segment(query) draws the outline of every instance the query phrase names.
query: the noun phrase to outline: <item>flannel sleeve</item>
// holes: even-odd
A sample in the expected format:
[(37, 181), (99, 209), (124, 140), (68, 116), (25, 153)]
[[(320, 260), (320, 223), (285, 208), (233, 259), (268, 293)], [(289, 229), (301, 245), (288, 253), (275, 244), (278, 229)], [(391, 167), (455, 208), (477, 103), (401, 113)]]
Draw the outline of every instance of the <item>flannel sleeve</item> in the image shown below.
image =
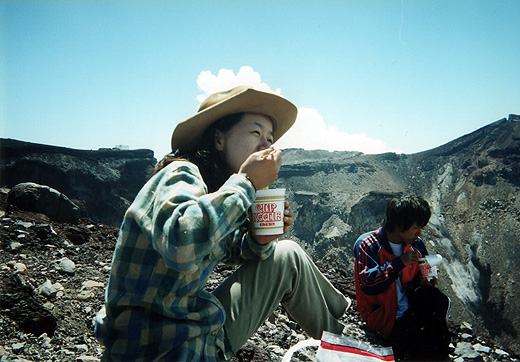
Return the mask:
[(136, 214), (132, 216), (137, 220), (143, 230), (151, 230), (150, 239), (155, 250), (161, 254), (169, 267), (179, 272), (190, 273), (198, 270), (200, 262), (218, 247), (224, 239), (231, 237), (233, 232), (247, 219), (247, 211), (254, 199), (255, 194), (254, 189), (246, 179), (239, 175), (232, 175), (218, 191), (211, 193), (207, 193), (207, 189), (196, 166), (188, 162), (173, 162), (151, 179), (138, 196), (143, 202), (134, 202)]
[(263, 245), (258, 244), (252, 237), (248, 230), (248, 227), (243, 226), (237, 234), (236, 239), (228, 249), (228, 254), (222, 261), (227, 264), (240, 264), (249, 260), (264, 260), (270, 256), (274, 250), (274, 244), (273, 242)]

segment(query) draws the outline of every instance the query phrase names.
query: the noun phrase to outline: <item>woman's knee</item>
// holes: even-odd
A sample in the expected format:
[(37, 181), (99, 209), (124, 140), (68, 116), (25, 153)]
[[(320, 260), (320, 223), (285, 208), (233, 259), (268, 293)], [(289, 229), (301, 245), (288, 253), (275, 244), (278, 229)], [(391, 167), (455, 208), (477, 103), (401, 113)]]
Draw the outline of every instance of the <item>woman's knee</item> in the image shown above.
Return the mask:
[(301, 264), (307, 262), (308, 257), (304, 250), (295, 242), (291, 240), (281, 240), (277, 242), (274, 253), (274, 262), (284, 268), (293, 268), (296, 270), (300, 269)]
[(307, 254), (305, 252), (298, 243), (288, 239), (279, 240), (276, 245), (275, 250), (275, 254), (279, 257), (284, 257), (282, 258), (291, 257), (300, 257)]

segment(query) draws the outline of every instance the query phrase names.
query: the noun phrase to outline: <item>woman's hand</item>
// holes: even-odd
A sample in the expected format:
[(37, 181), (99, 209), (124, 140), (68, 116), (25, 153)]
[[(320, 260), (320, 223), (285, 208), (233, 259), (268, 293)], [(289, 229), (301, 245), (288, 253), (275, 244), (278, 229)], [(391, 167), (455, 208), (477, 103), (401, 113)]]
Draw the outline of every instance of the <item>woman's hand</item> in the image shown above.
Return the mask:
[(265, 245), (280, 237), (288, 232), (288, 228), (293, 224), (293, 213), (291, 209), (290, 211), (289, 205), (287, 201), (285, 201), (284, 206), (284, 219), (283, 217), (284, 224), (283, 234), (273, 235), (256, 235), (256, 231), (252, 222), (250, 224), (250, 232), (253, 238), (258, 244)]
[(282, 163), (282, 152), (271, 147), (270, 148), (260, 151), (255, 152), (248, 157), (241, 166), (238, 173), (246, 175), (253, 183), (256, 189), (259, 190), (267, 187), (275, 181)]

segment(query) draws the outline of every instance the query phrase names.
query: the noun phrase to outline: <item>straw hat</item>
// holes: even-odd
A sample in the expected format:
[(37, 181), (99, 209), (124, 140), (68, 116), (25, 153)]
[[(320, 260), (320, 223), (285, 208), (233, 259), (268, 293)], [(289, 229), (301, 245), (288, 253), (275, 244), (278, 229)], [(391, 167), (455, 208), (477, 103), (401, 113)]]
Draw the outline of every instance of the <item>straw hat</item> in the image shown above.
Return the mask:
[(180, 122), (173, 131), (171, 142), (172, 150), (179, 149), (186, 151), (192, 150), (196, 146), (203, 134), (210, 125), (221, 118), (225, 116), (237, 113), (253, 113), (265, 115), (269, 117), (273, 120), (274, 136), (274, 141), (278, 140), (294, 123), (296, 118), (297, 112), (296, 106), (286, 99), (273, 93), (262, 92), (246, 86), (238, 86), (227, 91), (214, 93), (204, 100), (201, 104), (196, 114)]

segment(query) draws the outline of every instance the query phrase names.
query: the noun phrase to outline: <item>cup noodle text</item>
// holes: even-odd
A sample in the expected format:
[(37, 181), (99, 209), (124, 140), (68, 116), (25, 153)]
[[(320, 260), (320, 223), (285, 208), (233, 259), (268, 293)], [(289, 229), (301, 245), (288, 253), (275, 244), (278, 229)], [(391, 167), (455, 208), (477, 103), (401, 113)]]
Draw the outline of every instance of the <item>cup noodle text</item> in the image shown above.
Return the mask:
[(277, 210), (277, 203), (265, 203), (263, 204), (255, 204), (255, 211), (253, 214), (253, 222), (260, 223), (260, 226), (274, 226), (276, 222), (282, 221), (282, 210)]

